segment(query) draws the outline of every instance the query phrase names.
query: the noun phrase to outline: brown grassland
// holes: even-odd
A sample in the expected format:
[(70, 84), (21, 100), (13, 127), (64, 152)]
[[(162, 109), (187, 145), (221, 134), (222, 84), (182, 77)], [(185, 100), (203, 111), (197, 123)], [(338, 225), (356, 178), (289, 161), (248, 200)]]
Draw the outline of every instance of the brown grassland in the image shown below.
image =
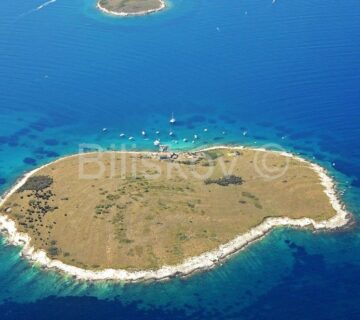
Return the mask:
[[(267, 180), (255, 170), (254, 162), (256, 151), (246, 149), (238, 151), (220, 149), (212, 151), (189, 154), (183, 153), (175, 160), (159, 160), (159, 154), (141, 153), (136, 154), (107, 152), (100, 154), (89, 154), (62, 159), (41, 169), (22, 188), (12, 195), (0, 210), (15, 220), (19, 231), (29, 233), (33, 246), (45, 250), (49, 256), (71, 265), (89, 269), (111, 268), (133, 270), (156, 269), (164, 265), (176, 265), (188, 257), (195, 256), (218, 247), (262, 222), (267, 217), (312, 218), (317, 221), (330, 218), (335, 215), (318, 177), (307, 163), (272, 153), (267, 154), (266, 164), (270, 168), (281, 170), (289, 166), (279, 178)], [(96, 178), (85, 178), (79, 174), (81, 157), (88, 159), (101, 155), (105, 169), (104, 174)], [(99, 173), (99, 165), (90, 161), (83, 166), (84, 174)], [(222, 168), (229, 168), (233, 165), (232, 178), (227, 177)], [(211, 171), (211, 176), (199, 177)]]

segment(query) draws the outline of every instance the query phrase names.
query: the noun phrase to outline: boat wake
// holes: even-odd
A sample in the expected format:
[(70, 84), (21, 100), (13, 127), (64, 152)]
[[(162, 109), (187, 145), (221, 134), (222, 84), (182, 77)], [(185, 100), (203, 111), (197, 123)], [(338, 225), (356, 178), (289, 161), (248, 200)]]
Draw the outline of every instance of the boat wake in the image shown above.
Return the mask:
[(55, 0), (50, 0), (38, 6), (35, 10), (36, 11), (40, 10), (53, 3), (57, 1)]
[(58, 0), (51, 0), (47, 1), (35, 8), (30, 10), (30, 11), (24, 13), (19, 16), (18, 18), (21, 18), (26, 16), (30, 14), (38, 11), (46, 7), (51, 4), (56, 2)]

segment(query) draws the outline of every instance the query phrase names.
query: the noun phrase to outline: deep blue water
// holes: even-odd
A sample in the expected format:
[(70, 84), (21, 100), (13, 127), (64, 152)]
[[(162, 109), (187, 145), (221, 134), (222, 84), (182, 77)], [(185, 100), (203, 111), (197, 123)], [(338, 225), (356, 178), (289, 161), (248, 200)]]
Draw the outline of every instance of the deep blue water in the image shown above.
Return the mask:
[[(213, 0), (172, 0), (170, 9), (155, 15), (138, 18), (117, 19), (104, 16), (95, 9), (95, 0), (58, 0), (36, 12), (41, 0), (16, 1), (2, 0), (0, 18), (0, 189), (3, 193), (25, 171), (63, 155), (77, 152), (80, 143), (98, 144), (105, 148), (119, 147), (123, 143), (129, 148), (152, 149), (156, 130), (160, 130), (161, 139), (177, 149), (227, 143), (254, 145), (278, 144), (284, 149), (296, 152), (325, 166), (336, 179), (348, 209), (358, 218), (360, 211), (360, 2), (356, 0), (339, 1), (307, 0), (298, 1), (244, 0), (217, 1)], [(165, 283), (125, 285), (79, 283), (51, 272), (43, 272), (18, 258), (19, 249), (0, 243), (0, 319), (9, 319), (270, 319), (358, 319), (360, 315), (360, 231), (356, 226), (349, 231), (322, 234), (284, 229), (278, 230), (216, 269), (185, 279), (178, 279)], [(168, 135), (168, 121), (172, 111), (179, 121), (174, 129), (179, 143), (175, 144)], [(134, 142), (119, 138), (120, 131), (135, 136)], [(149, 142), (141, 138), (141, 130), (146, 130), (150, 137)], [(195, 133), (201, 138), (193, 145), (190, 140)]]

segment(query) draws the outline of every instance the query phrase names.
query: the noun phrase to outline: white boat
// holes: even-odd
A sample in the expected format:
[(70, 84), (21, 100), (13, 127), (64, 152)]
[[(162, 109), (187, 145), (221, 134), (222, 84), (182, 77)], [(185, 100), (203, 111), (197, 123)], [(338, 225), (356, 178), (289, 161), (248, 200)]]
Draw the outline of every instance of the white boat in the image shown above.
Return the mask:
[(196, 133), (194, 136), (195, 141), (196, 140), (198, 139), (198, 135)]
[(123, 137), (125, 137), (125, 135), (126, 134), (122, 133), (118, 136)]
[(209, 130), (206, 128), (205, 127), (204, 132), (207, 132)]
[(158, 139), (154, 141), (154, 145), (157, 146), (161, 145), (160, 144), (160, 139), (159, 141)]
[(159, 152), (167, 152), (169, 148), (167, 145), (159, 145)]
[(106, 128), (103, 128), (102, 131), (105, 132), (109, 129)]
[(169, 134), (170, 136), (174, 136), (174, 132), (172, 131), (170, 131)]
[(188, 139), (184, 138), (183, 141), (184, 142), (188, 142)]
[(134, 137), (131, 136), (127, 139), (131, 140), (134, 140)]
[(169, 124), (175, 124), (176, 120), (173, 113), (172, 112), (172, 116), (169, 122), (171, 123)]
[(146, 132), (144, 131), (141, 132), (142, 136), (146, 136)]
[(160, 133), (160, 131), (156, 131), (156, 134), (159, 135)]
[(244, 131), (243, 134), (243, 136), (246, 136), (247, 135), (247, 131)]

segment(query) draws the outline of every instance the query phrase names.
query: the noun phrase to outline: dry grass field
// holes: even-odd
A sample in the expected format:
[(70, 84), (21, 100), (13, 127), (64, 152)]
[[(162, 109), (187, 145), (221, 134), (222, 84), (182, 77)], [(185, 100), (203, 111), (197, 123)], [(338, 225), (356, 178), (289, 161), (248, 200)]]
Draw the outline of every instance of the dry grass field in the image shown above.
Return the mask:
[[(68, 264), (90, 269), (114, 268), (132, 270), (155, 269), (165, 265), (178, 264), (188, 257), (195, 256), (212, 249), (257, 225), (267, 217), (284, 216), (294, 218), (308, 217), (318, 220), (327, 219), (335, 215), (316, 173), (305, 163), (273, 153), (262, 153), (262, 160), (266, 154), (267, 170), (277, 170), (284, 173), (273, 179), (267, 179), (257, 171), (256, 151), (244, 149), (237, 152), (225, 149), (189, 154), (180, 154), (177, 159), (159, 159), (159, 154), (141, 153), (137, 154), (108, 152), (100, 154), (89, 154), (67, 158), (51, 164), (37, 172), (23, 187), (10, 197), (1, 210), (16, 221), (20, 231), (30, 234), (34, 247), (46, 250), (49, 255)], [(92, 160), (100, 156), (102, 165)], [(100, 174), (101, 165), (105, 171)]]

